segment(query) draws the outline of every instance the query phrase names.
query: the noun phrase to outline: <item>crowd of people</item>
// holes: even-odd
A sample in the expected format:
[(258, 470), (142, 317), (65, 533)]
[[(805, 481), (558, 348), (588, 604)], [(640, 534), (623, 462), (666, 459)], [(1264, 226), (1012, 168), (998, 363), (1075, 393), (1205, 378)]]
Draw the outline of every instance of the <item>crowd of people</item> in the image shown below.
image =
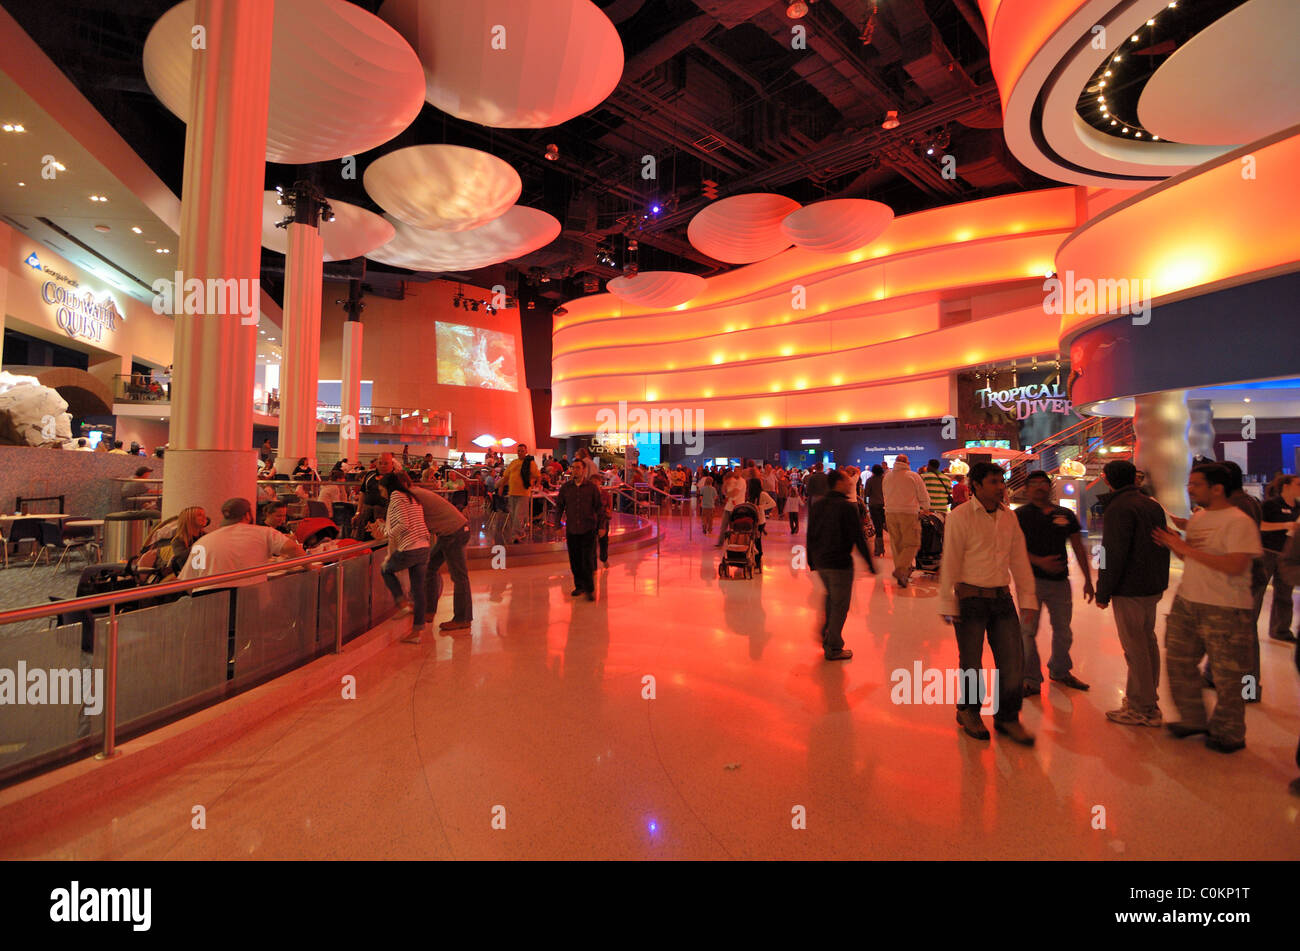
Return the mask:
[[(997, 674), (993, 727), (1012, 741), (1031, 746), (1035, 739), (1019, 721), (1024, 702), (1039, 697), (1045, 680), (1080, 692), (1091, 688), (1076, 672), (1072, 626), (1075, 598), (1069, 562), (1073, 557), (1084, 603), (1111, 610), (1128, 671), (1122, 704), (1105, 717), (1130, 727), (1164, 727), (1177, 739), (1204, 734), (1207, 748), (1227, 754), (1245, 747), (1245, 706), (1260, 699), (1260, 648), (1256, 627), (1268, 586), (1275, 592), (1266, 632), (1274, 640), (1294, 642), (1291, 593), (1300, 579), (1300, 538), (1292, 531), (1300, 514), (1300, 476), (1278, 476), (1261, 504), (1243, 490), (1241, 471), (1228, 462), (1196, 465), (1186, 488), (1196, 511), (1188, 520), (1175, 517), (1156, 500), (1131, 462), (1115, 459), (1104, 468), (1105, 493), (1099, 501), (1103, 545), (1089, 553), (1076, 511), (1056, 503), (1051, 475), (1032, 471), (1024, 484), (1025, 502), (1013, 511), (1008, 505), (1004, 469), (990, 462), (975, 463), (967, 476), (941, 472), (937, 459), (915, 472), (905, 454), (886, 466), (794, 469), (746, 460), (736, 467), (602, 466), (585, 448), (568, 457), (534, 456), (520, 444), (509, 462), (493, 453), (472, 474), (506, 511), (506, 542), (523, 542), (538, 492), (552, 493), (554, 527), (564, 532), (575, 598), (595, 599), (597, 562), (608, 564), (608, 543), (618, 489), (652, 487), (671, 499), (696, 497), (704, 535), (723, 545), (738, 505), (757, 523), (756, 570), (762, 572), (762, 539), (777, 519), (787, 519), (791, 536), (800, 532), (799, 514), (807, 509), (807, 562), (825, 588), (820, 642), (828, 662), (852, 659), (842, 633), (851, 607), (855, 548), (873, 574), (889, 536), (895, 584), (904, 590), (914, 573), (924, 515), (943, 518), (936, 609), (953, 630), (964, 684), (972, 686), (957, 706), (957, 723), (973, 739), (989, 738), (979, 711), (987, 699), (977, 676), (987, 641)], [(319, 490), (320, 501), (354, 501), (353, 538), (387, 539), (390, 548), (381, 573), (402, 615), (414, 615), (406, 641), (418, 644), (443, 592), (441, 569), (445, 563), (454, 586), (452, 619), (441, 624), (442, 634), (466, 635), (474, 618), (466, 555), (472, 529), (462, 509), (426, 483), (471, 478), (448, 464), (382, 453), (365, 468), (340, 460)], [(232, 498), (222, 509), (222, 525), (209, 531), (206, 512), (187, 508), (157, 552), (162, 575), (192, 579), (303, 552), (289, 531), (286, 501), (275, 497), (257, 515), (246, 500)], [(1156, 635), (1157, 607), (1169, 585), (1171, 556), (1184, 561), (1181, 581), (1165, 624), (1165, 666), (1177, 719), (1167, 723), (1157, 701), (1161, 661)], [(1052, 632), (1045, 673), (1036, 640), (1044, 612)], [(320, 483), (310, 460), (299, 459), (289, 479)], [(1201, 690), (1213, 687), (1216, 701), (1207, 710)], [(262, 472), (275, 471), (274, 456), (266, 456)]]

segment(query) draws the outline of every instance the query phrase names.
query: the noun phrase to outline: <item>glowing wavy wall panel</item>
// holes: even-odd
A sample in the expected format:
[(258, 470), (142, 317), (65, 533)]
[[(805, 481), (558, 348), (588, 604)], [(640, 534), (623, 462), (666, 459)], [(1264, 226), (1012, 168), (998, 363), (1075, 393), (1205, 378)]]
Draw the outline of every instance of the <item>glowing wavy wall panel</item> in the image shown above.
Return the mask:
[[(1115, 206), (1083, 225), (1062, 244), (1055, 264), (1060, 275), (1071, 271), (1078, 287), (1081, 281), (1149, 281), (1151, 299), (1158, 303), (1300, 269), (1300, 181), (1295, 174), (1300, 165), (1300, 127), (1293, 127), (1170, 179)], [(1073, 302), (1086, 304), (1078, 313), (1073, 307), (1061, 317), (1061, 338), (1063, 345), (1086, 328), (1112, 318), (1076, 295)]]
[[(588, 322), (619, 318), (621, 323), (637, 316), (687, 312), (695, 314), (713, 306), (742, 303), (756, 296), (783, 296), (789, 301), (791, 285), (829, 279), (841, 271), (859, 270), (858, 265), (934, 250), (953, 244), (1003, 236), (1069, 232), (1078, 225), (1075, 189), (1067, 187), (1005, 196), (934, 209), (896, 218), (881, 237), (868, 248), (853, 253), (826, 255), (794, 248), (765, 261), (709, 278), (707, 291), (683, 307), (668, 311), (630, 305), (607, 293), (565, 303), (567, 314), (554, 320), (557, 353), (562, 352), (563, 330)], [(587, 338), (576, 336), (573, 349), (584, 349)]]
[[(708, 431), (881, 422), (911, 419), (933, 419), (949, 413), (951, 384), (948, 375), (873, 386), (845, 387), (814, 392), (701, 402), (694, 404), (677, 404), (675, 408), (704, 414), (695, 417), (697, 424)], [(559, 408), (552, 404), (552, 432), (559, 435), (595, 432), (598, 426), (594, 407)], [(649, 411), (664, 408), (664, 404), (628, 403), (629, 411), (639, 408)], [(617, 413), (616, 403), (608, 408)]]
[(565, 384), (564, 394), (556, 404), (562, 408), (600, 407), (621, 401), (658, 403), (665, 405), (706, 404), (707, 400), (747, 397), (765, 393), (776, 395), (855, 386), (946, 373), (952, 369), (1055, 350), (1058, 320), (1038, 306), (884, 343), (814, 356), (755, 361), (698, 370), (584, 377)]
[[(874, 245), (848, 255), (820, 255), (794, 248), (772, 259), (710, 279), (705, 292), (685, 306), (655, 312), (603, 294), (566, 304), (567, 314), (555, 319), (552, 416), (555, 436), (596, 431), (601, 410), (616, 408), (621, 401), (648, 409), (697, 408), (706, 412), (708, 429), (804, 426), (930, 418), (952, 413), (951, 372), (975, 364), (1054, 351), (1059, 321), (1036, 305), (1026, 310), (1024, 294), (1050, 270), (1058, 244), (1077, 224), (1080, 193), (1070, 187), (1004, 197), (933, 210), (897, 219)], [(966, 302), (986, 319), (941, 327), (943, 301)]]

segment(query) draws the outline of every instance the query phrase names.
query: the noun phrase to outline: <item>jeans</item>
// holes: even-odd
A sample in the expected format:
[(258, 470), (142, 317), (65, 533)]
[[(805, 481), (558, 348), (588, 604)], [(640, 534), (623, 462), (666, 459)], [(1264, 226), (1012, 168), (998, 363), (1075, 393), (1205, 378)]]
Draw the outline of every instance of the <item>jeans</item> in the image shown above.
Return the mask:
[(425, 547), (390, 554), (383, 564), (381, 570), (383, 581), (395, 600), (400, 601), (403, 597), (402, 585), (396, 576), (399, 571), (404, 569), (408, 571), (408, 580), (413, 610), (413, 622), (416, 627), (424, 626), (426, 619), (426, 580), (429, 555), (429, 549)]
[(884, 509), (883, 505), (869, 505), (868, 508), (870, 517), (875, 530), (874, 547), (874, 554), (880, 556), (884, 555), (884, 535), (886, 528)]
[(1155, 632), (1156, 611), (1161, 595), (1143, 596), (1113, 596), (1111, 603), (1118, 634), (1128, 668), (1125, 697), (1125, 705), (1148, 716), (1159, 713), (1157, 694), (1160, 666), (1160, 654)]
[(598, 533), (594, 530), (583, 534), (566, 534), (566, 541), (571, 571), (574, 577), (574, 586), (576, 590), (586, 593), (594, 593), (595, 589), (594, 579), (595, 551)]
[(1025, 681), (1039, 688), (1042, 683), (1041, 663), (1036, 641), (1036, 637), (1043, 608), (1047, 609), (1052, 631), (1052, 644), (1048, 667), (1049, 675), (1058, 679), (1071, 672), (1072, 664), (1069, 651), (1072, 645), (1072, 590), (1069, 581), (1035, 578), (1035, 585), (1039, 606), (1031, 624), (1021, 624), (1025, 658)]
[[(954, 624), (963, 683), (979, 683), (979, 692), (983, 694), (983, 680), (980, 675), (984, 641), (987, 636), (997, 674), (998, 708), (993, 719), (1005, 722), (1018, 721), (1023, 698), (1024, 655), (1016, 606), (1009, 592), (995, 598), (975, 597), (960, 598), (959, 615)], [(965, 696), (957, 708), (973, 710), (978, 714), (984, 698)]]
[(1285, 583), (1278, 569), (1280, 552), (1265, 549), (1263, 556), (1264, 569), (1272, 583), (1273, 597), (1268, 629), (1270, 636), (1276, 638), (1280, 637), (1285, 638), (1287, 634), (1292, 633), (1294, 586)]
[(791, 534), (797, 534), (799, 530), (799, 520), (800, 504), (798, 499), (791, 497), (788, 503), (787, 513), (789, 518), (790, 530)]
[(524, 520), (530, 517), (530, 497), (525, 495), (508, 495), (509, 516), (506, 529), (506, 538), (508, 542), (512, 542), (524, 533)]
[[(1259, 644), (1250, 608), (1229, 608), (1188, 601), (1178, 596), (1166, 621), (1166, 651), (1170, 688), (1182, 722), (1191, 727), (1207, 728), (1213, 737), (1229, 743), (1245, 742), (1245, 677), (1250, 673), (1251, 643)], [(1202, 681), (1197, 666), (1201, 657), (1207, 654), (1217, 696), (1213, 714), (1208, 719), (1202, 695)]]
[(466, 557), (466, 548), (470, 535), (468, 525), (460, 531), (447, 535), (439, 536), (435, 545), (430, 549), (426, 585), (429, 614), (436, 615), (443, 587), (440, 570), (445, 560), (454, 587), (453, 596), (454, 613), (452, 620), (458, 622), (473, 620), (472, 599)]
[(828, 658), (844, 648), (842, 631), (850, 606), (853, 578), (853, 568), (845, 569), (818, 569), (817, 572), (826, 588), (823, 626), (821, 630), (824, 653)]

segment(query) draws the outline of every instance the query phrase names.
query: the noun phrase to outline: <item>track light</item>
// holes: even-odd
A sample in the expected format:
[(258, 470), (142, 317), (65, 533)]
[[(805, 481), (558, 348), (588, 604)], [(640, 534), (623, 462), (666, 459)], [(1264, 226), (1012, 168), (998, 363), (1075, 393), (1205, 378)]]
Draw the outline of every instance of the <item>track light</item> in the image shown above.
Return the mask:
[(559, 157), (559, 148), (557, 144), (549, 144), (546, 148), (544, 158), (550, 161), (557, 161)]
[(808, 3), (804, 0), (791, 0), (786, 11), (786, 15), (791, 19), (799, 19), (805, 16), (808, 12)]

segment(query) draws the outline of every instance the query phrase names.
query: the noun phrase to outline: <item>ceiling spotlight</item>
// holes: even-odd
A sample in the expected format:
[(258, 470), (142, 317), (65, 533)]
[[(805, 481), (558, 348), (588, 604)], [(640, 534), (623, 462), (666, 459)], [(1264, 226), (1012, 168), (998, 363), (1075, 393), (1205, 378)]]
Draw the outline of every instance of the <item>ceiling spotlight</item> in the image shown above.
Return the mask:
[(559, 148), (557, 144), (549, 144), (546, 148), (544, 158), (550, 161), (557, 161), (559, 157)]
[(1155, 22), (1154, 19), (1148, 19), (1147, 24), (1147, 26), (1154, 26)]
[(886, 118), (882, 123), (881, 129), (890, 130), (898, 128), (900, 123), (898, 110), (888, 110)]
[(786, 11), (786, 15), (792, 19), (798, 19), (804, 17), (808, 12), (808, 4), (803, 0), (791, 0)]
[(650, 210), (652, 214), (658, 215), (661, 211), (661, 205), (656, 203), (651, 206)]
[(1151, 141), (1159, 141), (1159, 136), (1157, 135), (1152, 135), (1151, 139), (1153, 140)]
[(527, 310), (536, 310), (536, 302), (531, 300), (527, 304)]
[(548, 270), (543, 272), (539, 279), (540, 283), (548, 283), (552, 280)]
[(1135, 34), (1131, 38), (1131, 42), (1135, 43), (1139, 42), (1139, 36)]
[(933, 144), (927, 148), (926, 153), (927, 155), (932, 156), (935, 151)]
[(568, 312), (567, 309), (561, 306), (554, 309), (553, 314), (554, 316), (561, 317), (567, 315)]
[(136, 234), (142, 234), (142, 229), (138, 228), (140, 227), (133, 226), (131, 230)]
[(20, 181), (17, 183), (18, 187), (25, 187), (25, 182)]
[(15, 123), (5, 123), (2, 128), (4, 132), (22, 133), (26, 131), (23, 125)]

